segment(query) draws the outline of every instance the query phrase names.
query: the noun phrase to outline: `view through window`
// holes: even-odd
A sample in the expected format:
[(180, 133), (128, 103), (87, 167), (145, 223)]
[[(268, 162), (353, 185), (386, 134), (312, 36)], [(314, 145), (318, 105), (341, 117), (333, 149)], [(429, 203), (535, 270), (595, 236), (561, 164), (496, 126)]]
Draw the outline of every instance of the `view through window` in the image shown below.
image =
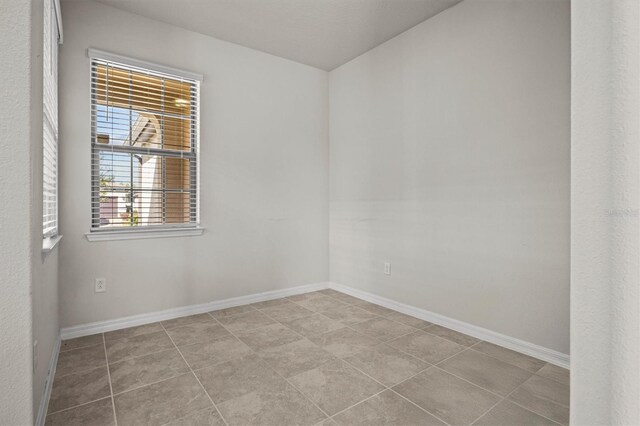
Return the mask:
[(125, 229), (144, 227), (156, 227), (197, 226), (197, 204), (198, 102), (199, 82), (180, 77), (94, 58), (91, 65), (92, 109), (92, 230)]

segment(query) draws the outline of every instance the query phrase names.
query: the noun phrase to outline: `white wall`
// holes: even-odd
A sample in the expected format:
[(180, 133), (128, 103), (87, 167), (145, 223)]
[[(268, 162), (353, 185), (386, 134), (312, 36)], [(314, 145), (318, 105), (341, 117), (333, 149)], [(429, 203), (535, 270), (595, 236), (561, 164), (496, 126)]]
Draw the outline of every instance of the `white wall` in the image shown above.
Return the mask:
[[(42, 60), (43, 2), (39, 0), (26, 2), (0, 1), (0, 73), (3, 77), (0, 81), (0, 147), (0, 198), (4, 201), (0, 212), (0, 282), (2, 286), (0, 301), (0, 381), (3, 390), (0, 394), (0, 424), (22, 425), (33, 424), (43, 394), (51, 356), (58, 335), (57, 268), (58, 264), (57, 249), (44, 258), (41, 253), (42, 245)], [(33, 343), (38, 340), (37, 369), (33, 370)]]
[[(467, 0), (447, 10), (330, 73), (330, 280), (361, 289), (565, 353), (569, 352), (569, 278), (570, 32), (569, 1), (505, 1)], [(383, 275), (383, 262), (391, 261), (392, 276)]]
[(31, 215), (30, 174), (31, 132), (30, 123), (31, 111), (31, 41), (32, 35), (30, 31), (32, 3), (4, 1), (0, 5), (0, 72), (3, 77), (0, 81), (0, 165), (0, 198), (6, 208), (0, 209), (0, 281), (2, 288), (0, 303), (0, 380), (3, 389), (0, 393), (0, 424), (33, 424), (32, 396), (31, 317), (31, 259), (30, 221)]
[(573, 1), (571, 9), (572, 31), (571, 240), (571, 425), (640, 425), (640, 323), (639, 250), (640, 242), (639, 219), (640, 105), (640, 4), (635, 0), (592, 0), (588, 2)]
[[(62, 8), (65, 39), (60, 58), (61, 178), (61, 228), (64, 238), (60, 256), (60, 314), (63, 327), (276, 289), (328, 280), (328, 77), (326, 72), (218, 40), (92, 2), (65, 1)], [(90, 166), (89, 62), (85, 52), (88, 46), (204, 74), (201, 92), (201, 223), (207, 230), (203, 236), (195, 237), (89, 243), (84, 237), (90, 226)], [(107, 293), (96, 294), (92, 288), (95, 277), (107, 277)]]

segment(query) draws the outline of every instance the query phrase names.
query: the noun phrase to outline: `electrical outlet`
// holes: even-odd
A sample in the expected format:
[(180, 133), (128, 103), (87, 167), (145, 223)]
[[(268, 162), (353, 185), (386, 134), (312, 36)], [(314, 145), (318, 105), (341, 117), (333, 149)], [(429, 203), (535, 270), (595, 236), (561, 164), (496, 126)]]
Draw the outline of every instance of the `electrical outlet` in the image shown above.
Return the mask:
[(38, 364), (38, 342), (36, 339), (33, 344), (33, 371), (34, 373), (37, 372)]
[(389, 275), (391, 275), (391, 266), (390, 262), (385, 262), (384, 265), (384, 274)]
[(95, 281), (95, 292), (97, 293), (102, 292), (106, 292), (106, 278), (96, 278)]

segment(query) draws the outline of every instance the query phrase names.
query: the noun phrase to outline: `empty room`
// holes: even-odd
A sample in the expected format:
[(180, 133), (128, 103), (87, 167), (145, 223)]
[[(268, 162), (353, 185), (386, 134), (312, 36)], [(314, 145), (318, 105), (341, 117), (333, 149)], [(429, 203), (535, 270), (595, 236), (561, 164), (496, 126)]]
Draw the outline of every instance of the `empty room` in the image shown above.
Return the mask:
[(389, 425), (640, 425), (640, 174), (640, 3), (636, 0), (0, 0), (0, 426), (250, 425)]

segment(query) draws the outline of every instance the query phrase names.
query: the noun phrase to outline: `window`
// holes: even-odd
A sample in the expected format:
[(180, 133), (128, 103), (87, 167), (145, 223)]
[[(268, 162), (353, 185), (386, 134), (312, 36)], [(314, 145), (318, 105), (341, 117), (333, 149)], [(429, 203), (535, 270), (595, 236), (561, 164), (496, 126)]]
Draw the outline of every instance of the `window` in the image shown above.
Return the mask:
[(95, 233), (102, 231), (144, 231), (177, 228), (192, 228), (198, 226), (198, 158), (199, 128), (198, 117), (200, 77), (188, 73), (149, 64), (91, 50), (91, 106), (92, 128), (91, 142), (92, 150), (92, 214), (91, 231)]
[(58, 169), (58, 85), (57, 80), (58, 72), (58, 45), (61, 40), (61, 32), (58, 25), (59, 19), (59, 10), (53, 0), (46, 0), (44, 4), (43, 65), (43, 249), (48, 250), (52, 248), (58, 235)]

